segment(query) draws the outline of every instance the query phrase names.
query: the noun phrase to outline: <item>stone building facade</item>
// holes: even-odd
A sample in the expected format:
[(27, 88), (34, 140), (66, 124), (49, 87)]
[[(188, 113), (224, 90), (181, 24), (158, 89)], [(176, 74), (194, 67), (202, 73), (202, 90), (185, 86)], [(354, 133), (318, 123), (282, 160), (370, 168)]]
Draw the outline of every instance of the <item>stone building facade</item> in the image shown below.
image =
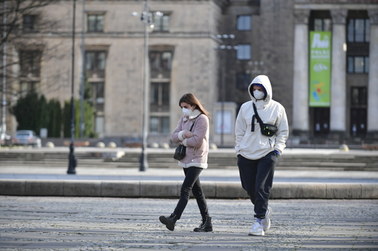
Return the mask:
[[(359, 142), (367, 140), (378, 141), (378, 24), (378, 3), (374, 0), (283, 0), (150, 0), (148, 5), (155, 28), (149, 31), (149, 129), (148, 142), (167, 143), (180, 115), (178, 101), (182, 94), (189, 92), (196, 94), (212, 114), (211, 125), (211, 141), (218, 145), (233, 146), (233, 125), (239, 106), (249, 99), (246, 87), (257, 74), (267, 74), (271, 79), (274, 98), (285, 106), (288, 115), (291, 131), (290, 144), (318, 142), (326, 143), (350, 141)], [(102, 1), (98, 0), (84, 1), (78, 0), (76, 4), (74, 96), (80, 98), (80, 86), (84, 81), (91, 90), (91, 99), (96, 109), (95, 129), (101, 138), (116, 140), (122, 144), (130, 140), (141, 139), (143, 125), (144, 33), (145, 24), (140, 20), (144, 1), (126, 0)], [(26, 79), (12, 78), (7, 82), (23, 91), (34, 88), (49, 98), (58, 98), (62, 101), (70, 99), (73, 1), (59, 1), (30, 14), (22, 24), (37, 30), (25, 32), (8, 46), (15, 58), (20, 58), (23, 53), (38, 52), (32, 58), (39, 58), (40, 70), (37, 76), (29, 75)], [(329, 105), (310, 105), (310, 34), (313, 30), (330, 32), (332, 38), (329, 92), (330, 100)], [(37, 26), (39, 20), (49, 21), (52, 25), (47, 28)], [(15, 124), (8, 118), (9, 128), (15, 129)], [(11, 69), (16, 72), (24, 68), (15, 66)]]
[[(348, 139), (355, 142), (364, 141), (376, 141), (378, 129), (376, 115), (378, 111), (377, 94), (377, 69), (377, 47), (378, 43), (377, 30), (377, 2), (373, 1), (338, 1), (297, 1), (294, 5), (294, 59), (293, 66), (294, 70), (293, 81), (293, 113), (292, 128), (294, 133), (303, 137), (307, 137), (309, 131), (314, 136), (320, 136), (341, 141)], [(328, 31), (332, 34), (331, 51), (330, 92), (330, 105), (323, 107), (315, 106), (311, 107), (304, 105), (309, 103), (309, 85), (302, 85), (309, 80), (309, 65), (308, 60), (311, 46), (308, 32), (317, 30)]]

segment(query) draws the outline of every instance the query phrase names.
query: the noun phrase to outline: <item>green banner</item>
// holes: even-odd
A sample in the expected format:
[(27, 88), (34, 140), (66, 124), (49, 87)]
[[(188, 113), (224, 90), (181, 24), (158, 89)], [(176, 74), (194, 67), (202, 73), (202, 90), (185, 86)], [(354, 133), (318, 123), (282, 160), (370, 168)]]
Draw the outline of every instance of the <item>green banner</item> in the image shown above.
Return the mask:
[(310, 68), (309, 105), (311, 107), (330, 107), (330, 96), (331, 74), (331, 32), (314, 31), (310, 33), (310, 47), (309, 51), (310, 53), (310, 57), (309, 61)]

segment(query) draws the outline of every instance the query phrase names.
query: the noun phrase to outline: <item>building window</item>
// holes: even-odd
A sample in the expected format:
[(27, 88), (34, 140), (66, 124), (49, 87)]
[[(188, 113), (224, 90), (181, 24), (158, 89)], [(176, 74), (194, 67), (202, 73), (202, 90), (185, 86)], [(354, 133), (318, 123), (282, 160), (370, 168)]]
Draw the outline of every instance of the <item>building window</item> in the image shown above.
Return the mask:
[(365, 87), (352, 87), (351, 90), (351, 105), (354, 106), (366, 106), (367, 104), (367, 88)]
[(104, 78), (105, 76), (106, 55), (106, 51), (86, 51), (85, 56), (85, 61), (86, 75), (88, 79), (93, 78)]
[(251, 81), (251, 77), (250, 74), (246, 73), (240, 73), (236, 74), (236, 87), (241, 90), (247, 90), (248, 87)]
[(170, 83), (168, 82), (152, 82), (151, 85), (150, 107), (150, 112), (169, 112), (170, 97), (169, 95), (170, 87)]
[(313, 31), (331, 31), (331, 19), (327, 18), (314, 18), (313, 23)]
[(25, 33), (32, 32), (36, 32), (36, 26), (37, 16), (35, 15), (23, 15), (22, 24), (22, 28), (23, 32), (27, 32)]
[(90, 90), (89, 97), (88, 97), (91, 103), (97, 112), (103, 112), (104, 110), (105, 90), (104, 86), (104, 82), (89, 82), (90, 86)]
[(154, 32), (168, 32), (169, 30), (170, 19), (170, 15), (166, 13), (162, 13), (162, 15), (154, 15)]
[(369, 71), (369, 57), (367, 56), (348, 56), (347, 67), (348, 73), (368, 73)]
[(38, 50), (34, 50), (30, 51), (20, 51), (19, 53), (20, 71), (20, 75), (23, 77), (33, 77), (38, 78), (40, 77), (41, 57), (42, 53)]
[(86, 85), (85, 98), (89, 100), (93, 107), (95, 111), (95, 117), (94, 119), (95, 131), (99, 137), (103, 136), (104, 130), (104, 117), (105, 95), (105, 82), (103, 81), (105, 77), (106, 57), (106, 51), (100, 51), (95, 50), (91, 51), (85, 51), (85, 75), (88, 81)]
[(237, 46), (237, 59), (240, 60), (250, 60), (251, 58), (251, 46), (248, 44), (241, 44)]
[(331, 16), (329, 11), (325, 10), (311, 10), (310, 14), (309, 23), (309, 27), (310, 31), (332, 31), (332, 21)]
[(363, 19), (357, 18), (359, 19), (348, 19), (348, 30), (347, 39), (348, 37), (348, 42), (369, 42), (370, 38), (370, 26), (369, 19)]
[(350, 122), (350, 134), (353, 136), (362, 136), (366, 135), (367, 127), (367, 88), (365, 87), (351, 87), (351, 99)]
[(151, 134), (169, 134), (170, 132), (169, 116), (170, 94), (169, 96), (170, 88), (170, 82), (151, 82), (150, 99), (150, 125), (149, 129)]
[(105, 92), (105, 86), (104, 82), (89, 82), (90, 88), (89, 98), (88, 96), (89, 101), (92, 105), (95, 111), (94, 113), (95, 115), (95, 131), (97, 135), (102, 136), (104, 132), (104, 114)]
[(246, 30), (251, 30), (251, 16), (249, 15), (241, 15), (237, 17), (237, 30), (243, 31)]
[(172, 52), (170, 51), (150, 51), (150, 57), (151, 77), (154, 78), (160, 78), (164, 77), (165, 78), (169, 78), (171, 72), (172, 58)]
[(103, 32), (104, 30), (104, 14), (88, 14), (87, 17), (87, 31), (90, 32)]
[(150, 111), (149, 118), (149, 132), (156, 135), (161, 134), (165, 134), (165, 135), (170, 133), (170, 93), (171, 77), (173, 54), (173, 48), (168, 48), (165, 46), (157, 45), (151, 49), (149, 54), (150, 66), (150, 74), (151, 78), (150, 87), (150, 102), (149, 107)]
[(97, 135), (101, 137), (103, 135), (104, 129), (104, 116), (105, 94), (105, 86), (104, 82), (100, 81), (98, 82), (88, 82), (86, 85), (86, 90), (84, 96), (85, 99), (90, 103), (94, 110), (94, 128)]
[(169, 134), (170, 132), (169, 120), (169, 116), (151, 116), (150, 119), (150, 133), (163, 134)]

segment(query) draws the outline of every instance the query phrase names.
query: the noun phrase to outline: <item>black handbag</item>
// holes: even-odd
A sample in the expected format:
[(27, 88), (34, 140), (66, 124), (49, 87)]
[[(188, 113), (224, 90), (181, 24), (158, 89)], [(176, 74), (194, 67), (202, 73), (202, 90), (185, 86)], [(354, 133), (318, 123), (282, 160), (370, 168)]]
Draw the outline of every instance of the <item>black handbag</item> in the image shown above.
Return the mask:
[[(185, 146), (181, 144), (180, 145), (176, 147), (175, 152), (173, 158), (177, 160), (181, 160), (185, 157), (186, 153), (186, 146)], [(191, 131), (194, 125), (194, 121), (190, 129), (190, 131)]]
[(181, 144), (175, 149), (175, 152), (173, 158), (177, 160), (181, 160), (185, 157), (186, 153), (186, 146), (185, 146)]
[(267, 124), (263, 123), (263, 122), (257, 112), (257, 110), (255, 104), (253, 103), (254, 114), (252, 118), (252, 124), (251, 131), (254, 131), (254, 119), (256, 118), (259, 124), (260, 124), (261, 132), (262, 134), (266, 136), (271, 137), (276, 134), (276, 133), (278, 130), (277, 126), (271, 124)]

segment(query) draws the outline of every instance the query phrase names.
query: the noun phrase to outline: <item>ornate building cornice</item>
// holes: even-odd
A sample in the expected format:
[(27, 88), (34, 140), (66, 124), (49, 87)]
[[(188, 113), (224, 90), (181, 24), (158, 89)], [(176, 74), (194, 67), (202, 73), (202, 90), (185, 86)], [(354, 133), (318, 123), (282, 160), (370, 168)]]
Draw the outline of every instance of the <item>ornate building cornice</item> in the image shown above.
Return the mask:
[(369, 20), (370, 18), (370, 24), (373, 25), (378, 25), (378, 9), (374, 9), (372, 10), (368, 10)]
[(296, 24), (308, 24), (310, 10), (306, 9), (295, 9), (294, 12), (294, 19)]

